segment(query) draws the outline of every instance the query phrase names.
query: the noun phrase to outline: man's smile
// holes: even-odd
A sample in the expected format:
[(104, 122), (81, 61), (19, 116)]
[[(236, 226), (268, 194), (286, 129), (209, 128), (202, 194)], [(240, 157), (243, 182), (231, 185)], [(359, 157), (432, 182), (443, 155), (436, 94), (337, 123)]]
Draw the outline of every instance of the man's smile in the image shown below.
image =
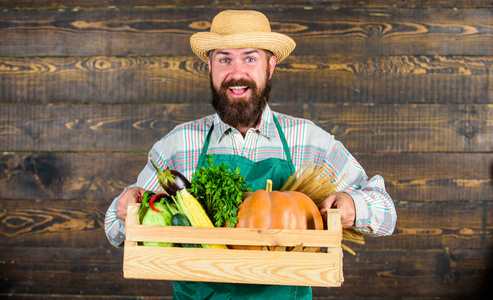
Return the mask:
[(229, 90), (233, 95), (237, 96), (241, 96), (245, 94), (249, 89), (249, 87), (247, 86), (231, 86), (230, 85)]

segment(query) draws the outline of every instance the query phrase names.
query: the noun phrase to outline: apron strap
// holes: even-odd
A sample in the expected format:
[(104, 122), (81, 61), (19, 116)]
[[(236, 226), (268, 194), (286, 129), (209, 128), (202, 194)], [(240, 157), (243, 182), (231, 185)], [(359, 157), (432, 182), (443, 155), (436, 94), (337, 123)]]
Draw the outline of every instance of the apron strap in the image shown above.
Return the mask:
[(199, 160), (197, 164), (196, 170), (200, 169), (202, 166), (204, 162), (205, 157), (206, 157), (210, 141), (210, 138), (213, 131), (214, 125), (213, 123), (208, 133), (202, 149), (201, 155), (199, 156)]
[[(290, 168), (293, 174), (296, 171), (293, 163), (292, 160), (289, 147), (286, 140), (284, 133), (277, 119), (273, 113), (272, 115), (273, 119), (279, 134), (283, 147), (284, 153), (285, 151), (286, 160), (288, 161)], [(213, 132), (214, 125), (213, 123), (208, 133), (202, 149), (202, 151), (196, 168), (197, 170), (201, 168), (204, 162), (204, 158), (206, 157), (209, 145), (212, 132)]]
[(286, 140), (285, 135), (277, 119), (274, 114), (272, 114), (273, 118), (274, 121), (278, 131), (283, 147), (286, 157), (286, 159), (288, 162), (292, 172), (293, 173), (295, 172), (295, 168), (293, 163), (292, 160), (289, 147)]

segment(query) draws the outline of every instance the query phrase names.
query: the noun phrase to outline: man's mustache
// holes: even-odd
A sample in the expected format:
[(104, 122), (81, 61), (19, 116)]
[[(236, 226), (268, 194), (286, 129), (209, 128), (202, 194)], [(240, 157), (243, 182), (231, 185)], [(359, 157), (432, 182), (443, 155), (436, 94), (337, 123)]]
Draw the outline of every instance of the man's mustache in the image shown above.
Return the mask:
[(252, 80), (245, 79), (241, 79), (235, 80), (237, 79), (230, 79), (232, 80), (224, 81), (221, 85), (221, 89), (227, 89), (232, 86), (246, 86), (252, 89), (256, 90), (257, 86), (255, 82)]

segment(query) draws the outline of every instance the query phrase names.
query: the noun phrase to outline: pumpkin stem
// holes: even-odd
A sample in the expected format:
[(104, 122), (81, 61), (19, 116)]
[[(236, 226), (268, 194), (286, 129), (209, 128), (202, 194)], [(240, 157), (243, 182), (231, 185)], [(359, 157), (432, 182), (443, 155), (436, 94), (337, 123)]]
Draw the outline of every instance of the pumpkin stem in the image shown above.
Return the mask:
[(266, 187), (265, 190), (270, 193), (271, 191), (272, 193), (272, 188), (273, 184), (272, 180), (268, 179), (266, 183)]

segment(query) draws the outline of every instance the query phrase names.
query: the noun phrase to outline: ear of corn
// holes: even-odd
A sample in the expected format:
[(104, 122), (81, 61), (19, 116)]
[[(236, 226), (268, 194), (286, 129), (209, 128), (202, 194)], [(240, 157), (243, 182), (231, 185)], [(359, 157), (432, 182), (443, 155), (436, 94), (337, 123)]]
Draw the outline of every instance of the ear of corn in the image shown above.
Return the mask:
[[(179, 201), (183, 204), (184, 212), (187, 216), (192, 226), (197, 227), (215, 227), (214, 226), (210, 219), (203, 208), (193, 195), (190, 194), (186, 189), (182, 189), (177, 193), (177, 197), (180, 197)], [(224, 245), (212, 245), (211, 243), (210, 248), (217, 249), (229, 249)]]

